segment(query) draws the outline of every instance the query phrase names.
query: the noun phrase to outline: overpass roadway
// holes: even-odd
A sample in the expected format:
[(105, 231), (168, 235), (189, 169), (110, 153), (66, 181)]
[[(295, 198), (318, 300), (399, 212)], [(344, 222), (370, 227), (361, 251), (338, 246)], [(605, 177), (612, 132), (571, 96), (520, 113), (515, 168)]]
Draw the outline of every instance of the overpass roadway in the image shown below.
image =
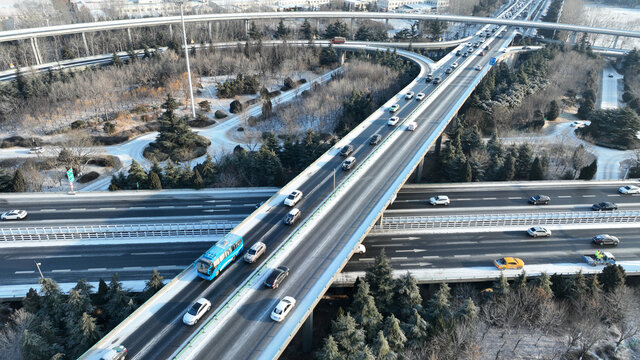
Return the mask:
[[(387, 12), (318, 12), (274, 12), (213, 14), (191, 15), (184, 16), (185, 23), (228, 21), (244, 21), (272, 19), (390, 19), (442, 21), (466, 23), (491, 24), (541, 29), (549, 29), (563, 31), (569, 31), (638, 38), (640, 35), (639, 31), (620, 30), (568, 24), (483, 17), (436, 14), (393, 13)], [(0, 32), (0, 42), (12, 41), (53, 36), (76, 34), (99, 31), (128, 29), (142, 27), (174, 25), (180, 23), (180, 16), (161, 17), (133, 19), (62, 25), (6, 31)]]
[[(370, 213), (377, 214), (391, 195), (380, 190), (395, 182), (399, 186), (422, 155), (410, 157), (404, 154), (424, 153), (442, 130), (448, 119), (471, 91), (470, 85), (479, 82), (479, 73), (472, 69), (478, 63), (487, 69), (488, 57), (471, 56), (458, 71), (438, 87), (423, 81), (412, 83), (410, 89), (416, 92), (437, 93), (436, 99), (428, 100), (434, 109), (429, 116), (418, 118), (421, 124), (414, 133), (407, 132), (405, 126), (390, 127), (386, 125), (388, 114), (386, 106), (361, 125), (356, 133), (352, 133), (296, 179), (300, 185), (288, 185), (280, 194), (291, 191), (293, 186), (299, 187), (307, 196), (299, 206), (304, 216), (309, 216), (323, 201), (333, 189), (333, 173), (343, 160), (334, 155), (346, 142), (351, 142), (355, 147), (353, 155), (361, 161), (374, 148), (368, 144), (368, 138), (375, 133), (381, 133), (385, 138), (382, 143), (392, 145), (392, 151), (377, 151), (380, 160), (371, 165), (375, 170), (363, 171), (370, 187), (346, 194), (349, 199), (328, 216), (332, 218), (322, 225), (333, 224), (330, 230), (321, 229), (314, 234), (322, 238), (305, 240), (298, 250), (304, 252), (315, 252), (319, 255), (305, 264), (314, 266), (308, 271), (294, 272), (288, 284), (311, 281), (296, 278), (302, 275), (313, 275), (330, 259), (336, 258), (329, 253), (342, 251), (340, 258), (352, 252), (345, 246), (355, 229), (343, 223), (348, 219), (349, 223), (358, 224)], [(127, 320), (113, 331), (118, 334), (116, 341), (111, 334), (97, 344), (95, 348), (105, 348), (115, 341), (125, 343), (133, 358), (167, 358), (190, 337), (193, 330), (182, 326), (178, 319), (190, 301), (204, 296), (213, 302), (215, 310), (256, 269), (236, 262), (219, 278), (212, 282), (199, 281), (185, 282), (185, 279), (193, 278), (193, 272), (186, 271), (184, 279), (180, 276), (174, 281), (182, 286), (182, 290), (172, 287), (176, 293), (171, 295), (172, 300), (167, 300), (161, 311), (153, 316), (147, 316), (144, 323), (132, 327)], [(246, 248), (259, 240), (265, 242), (270, 249), (275, 249), (291, 234), (293, 230), (279, 224), (287, 210), (279, 206), (283, 195), (278, 195), (257, 211), (261, 218), (249, 232), (244, 233)], [(402, 105), (396, 114), (404, 121), (419, 103), (414, 100), (407, 101), (400, 98), (394, 99)], [(336, 170), (338, 185), (345, 177), (344, 171)], [(293, 269), (303, 269), (299, 259), (290, 263)], [(421, 62), (420, 57), (410, 53), (402, 53)], [(376, 202), (381, 207), (377, 210), (369, 210)], [(237, 358), (233, 354), (220, 355), (225, 358)], [(385, 164), (398, 162), (398, 167), (390, 167)], [(250, 351), (255, 350), (254, 344), (243, 349)], [(423, 143), (427, 135), (431, 135), (427, 144)], [(144, 307), (138, 313), (142, 314), (148, 309)], [(398, 181), (397, 174), (405, 174)], [(260, 274), (265, 274), (259, 263)], [(338, 224), (344, 226), (344, 231), (339, 229)], [(261, 341), (268, 340), (260, 334)], [(261, 334), (269, 332), (262, 328)], [(360, 168), (350, 171), (358, 173)], [(448, 91), (442, 91), (446, 85)], [(259, 325), (272, 326), (266, 323)]]

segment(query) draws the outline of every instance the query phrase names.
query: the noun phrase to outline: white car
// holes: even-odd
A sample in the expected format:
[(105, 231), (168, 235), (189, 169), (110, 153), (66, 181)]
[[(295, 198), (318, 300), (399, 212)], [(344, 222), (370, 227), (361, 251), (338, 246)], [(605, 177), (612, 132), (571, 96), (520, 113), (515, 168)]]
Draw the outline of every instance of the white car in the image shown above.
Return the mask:
[(248, 263), (254, 263), (266, 250), (266, 245), (262, 242), (256, 242), (247, 252), (244, 256), (244, 261)]
[(390, 118), (389, 119), (387, 123), (389, 126), (394, 126), (398, 123), (399, 119), (400, 118), (396, 116), (394, 116)]
[(417, 122), (413, 121), (411, 122), (407, 125), (407, 130), (410, 131), (414, 131), (418, 126)]
[(284, 205), (289, 206), (294, 206), (302, 199), (303, 195), (303, 193), (299, 190), (294, 190), (291, 194), (287, 196), (284, 201)]
[(450, 199), (445, 195), (437, 195), (439, 196), (432, 197), (429, 199), (429, 203), (432, 205), (445, 205), (445, 206), (450, 204)]
[(356, 248), (355, 253), (359, 254), (363, 254), (366, 253), (366, 248), (363, 244), (359, 244)]
[(277, 322), (283, 321), (288, 314), (295, 305), (297, 301), (293, 297), (285, 296), (275, 307), (271, 314), (271, 319)]
[(640, 188), (636, 186), (632, 185), (628, 185), (626, 186), (621, 187), (617, 190), (622, 194), (636, 194), (640, 193)]
[(452, 63), (451, 67), (455, 69), (456, 68), (460, 65), (456, 62), (455, 62), (453, 63)]
[(586, 126), (584, 122), (580, 121), (574, 121), (571, 123), (571, 127), (580, 128), (582, 128)]
[(31, 148), (29, 151), (30, 154), (40, 154), (44, 152), (44, 149), (41, 147), (33, 147), (35, 148)]
[(480, 65), (476, 65), (474, 69), (477, 71), (480, 71), (481, 70), (481, 66)]
[(4, 212), (0, 217), (3, 220), (22, 220), (26, 218), (27, 216), (27, 211), (23, 210), (9, 210), (11, 211)]
[(417, 101), (421, 101), (425, 98), (425, 94), (421, 92), (416, 95), (416, 99)]
[(409, 91), (405, 96), (405, 99), (409, 100), (413, 98), (414, 94), (414, 92), (413, 91)]
[(211, 308), (211, 304), (206, 298), (201, 298), (192, 305), (188, 310), (183, 317), (184, 324), (189, 325), (193, 325), (197, 323), (200, 318)]
[(527, 231), (528, 234), (533, 237), (537, 237), (542, 236), (547, 237), (551, 236), (552, 232), (548, 229), (541, 226), (536, 226), (529, 228)]
[(397, 111), (398, 110), (400, 106), (397, 104), (392, 105), (389, 109), (389, 111), (393, 113)]

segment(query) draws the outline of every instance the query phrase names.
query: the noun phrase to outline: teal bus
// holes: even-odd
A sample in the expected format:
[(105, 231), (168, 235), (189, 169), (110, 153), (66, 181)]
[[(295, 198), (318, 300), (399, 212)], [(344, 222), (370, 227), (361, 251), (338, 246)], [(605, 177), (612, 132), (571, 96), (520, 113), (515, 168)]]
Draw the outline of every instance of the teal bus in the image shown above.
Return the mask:
[(229, 232), (194, 263), (194, 268), (196, 271), (198, 276), (204, 279), (211, 280), (217, 276), (233, 261), (239, 256), (243, 249), (243, 238), (240, 236)]

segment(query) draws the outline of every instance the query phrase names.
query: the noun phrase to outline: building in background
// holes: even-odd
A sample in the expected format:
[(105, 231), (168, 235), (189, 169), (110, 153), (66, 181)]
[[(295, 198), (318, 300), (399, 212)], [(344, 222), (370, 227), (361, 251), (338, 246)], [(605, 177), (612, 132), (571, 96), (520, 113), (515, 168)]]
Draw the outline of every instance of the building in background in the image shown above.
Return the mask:
[[(88, 9), (95, 18), (107, 17), (132, 18), (166, 16), (179, 14), (179, 6), (172, 0), (69, 0), (72, 5), (78, 9), (84, 7)], [(208, 5), (209, 0), (187, 0), (184, 4), (184, 8), (186, 12), (198, 12), (198, 10)]]

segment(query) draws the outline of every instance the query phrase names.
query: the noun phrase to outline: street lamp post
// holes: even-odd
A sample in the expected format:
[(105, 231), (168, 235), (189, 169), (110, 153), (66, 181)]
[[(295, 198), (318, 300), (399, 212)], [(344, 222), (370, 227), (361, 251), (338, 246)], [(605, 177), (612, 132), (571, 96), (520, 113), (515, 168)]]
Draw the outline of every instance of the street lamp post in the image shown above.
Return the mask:
[(181, 23), (182, 27), (183, 39), (185, 55), (187, 71), (188, 75), (188, 81), (190, 97), (191, 109), (191, 114), (194, 119), (196, 117), (192, 83), (191, 74), (190, 70), (189, 53), (187, 43), (186, 33), (184, 19), (183, 10), (183, 6), (184, 0), (174, 0), (176, 4), (180, 6)]
[(44, 278), (40, 268), (41, 263), (37, 262), (34, 259), (34, 262), (38, 270), (41, 280), (44, 280)]

